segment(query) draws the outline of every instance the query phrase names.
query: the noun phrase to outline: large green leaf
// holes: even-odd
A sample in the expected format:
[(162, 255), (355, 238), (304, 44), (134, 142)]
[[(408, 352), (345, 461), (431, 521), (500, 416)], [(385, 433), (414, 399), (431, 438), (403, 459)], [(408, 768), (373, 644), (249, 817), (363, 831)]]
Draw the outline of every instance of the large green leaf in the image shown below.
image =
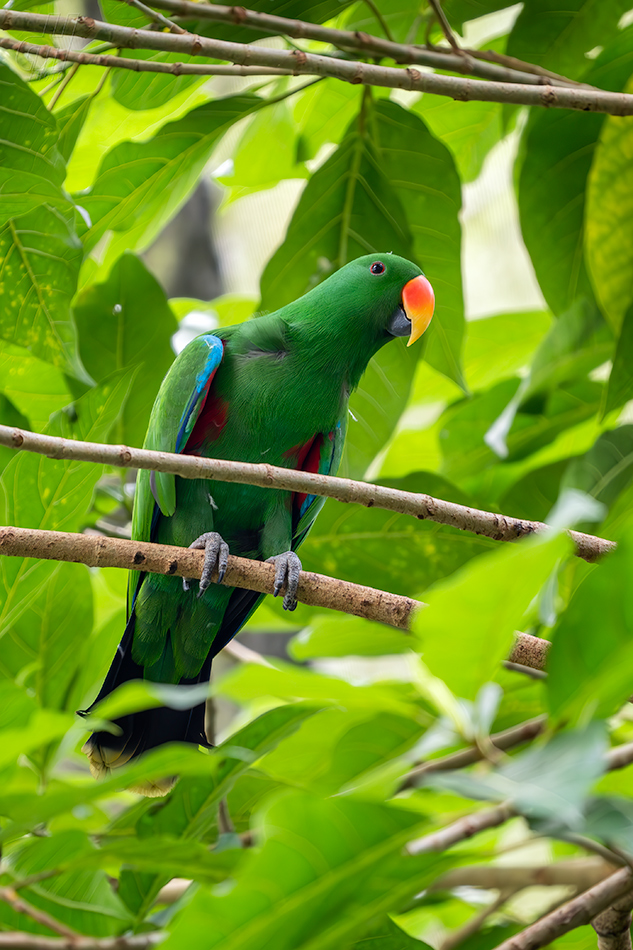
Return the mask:
[[(208, 77), (189, 74), (181, 75), (153, 72), (135, 72), (134, 70), (114, 69), (111, 88), (114, 99), (122, 105), (131, 110), (143, 110), (154, 109), (163, 105), (188, 88), (201, 85)], [(179, 53), (171, 53), (156, 51), (135, 49), (133, 50), (121, 50), (119, 55), (136, 60), (164, 63), (193, 63), (198, 62), (197, 58)], [(122, 4), (115, 4), (120, 10)]]
[[(584, 256), (584, 221), (586, 184), (596, 145), (606, 116), (536, 109), (531, 114), (523, 137), (518, 196), (522, 233), (544, 295), (554, 312), (560, 314), (567, 310), (578, 296), (591, 296)], [(584, 79), (600, 88), (616, 91), (622, 89), (633, 69), (632, 30), (630, 26), (611, 42), (591, 65)]]
[(487, 557), (478, 559), (425, 593), (426, 608), (417, 614), (412, 624), (425, 663), (433, 674), (443, 680), (456, 695), (473, 700), (484, 683), (492, 680), (500, 664), (509, 654), (515, 634), (530, 603), (536, 597), (560, 559), (569, 552), (570, 542), (565, 536), (550, 536), (507, 545)]
[[(278, 744), (291, 735), (307, 720), (319, 712), (320, 706), (295, 703), (273, 709), (253, 720), (218, 746), (213, 755), (213, 768), (200, 774), (182, 778), (167, 802), (152, 815), (142, 818), (137, 829), (150, 843), (157, 835), (168, 835), (184, 839), (206, 840), (216, 826), (218, 804), (228, 793), (238, 778), (245, 773), (254, 762), (271, 752)], [(135, 880), (134, 911), (141, 916), (151, 905), (157, 892), (171, 875), (158, 866), (154, 874), (149, 867), (145, 875)], [(131, 882), (126, 878), (126, 886), (129, 890)]]
[(604, 414), (623, 405), (633, 397), (633, 376), (630, 371), (633, 354), (633, 303), (625, 313), (613, 360), (613, 365), (610, 373), (604, 408)]
[(5, 225), (8, 219), (24, 215), (45, 202), (64, 202), (61, 186), (65, 176), (65, 165), (57, 146), (58, 131), (55, 119), (48, 111), (39, 97), (6, 65), (0, 62), (0, 226)]
[(427, 334), (425, 358), (432, 366), (465, 388), (461, 367), (464, 330), (464, 311), (461, 275), (461, 229), (459, 219), (461, 204), (461, 185), (450, 151), (430, 133), (422, 120), (395, 103), (381, 99), (375, 106), (376, 135), (379, 145), (382, 167), (403, 207), (413, 239), (413, 257), (423, 268), (434, 288), (436, 297), (436, 313)]
[(457, 105), (445, 96), (424, 93), (418, 102), (412, 107), (412, 111), (421, 116), (435, 137), (441, 140), (450, 150), (455, 160), (462, 181), (469, 182), (475, 179), (481, 171), (485, 158), (492, 147), (501, 139), (503, 132), (501, 104), (475, 101)]
[[(359, 506), (352, 506), (329, 499), (300, 551), (304, 568), (347, 580), (414, 597), (435, 581), (453, 572), (471, 558), (494, 547), (494, 542), (487, 538), (468, 535), (458, 529), (375, 508), (369, 510)], [(412, 491), (424, 492), (461, 502), (464, 498), (446, 480), (430, 474), (418, 472), (405, 479), (388, 481), (391, 487)]]
[[(41, 456), (25, 452), (18, 453), (5, 469), (0, 480), (0, 501), (3, 524), (27, 527), (73, 531), (80, 528), (86, 516), (102, 466), (84, 462), (53, 461)], [(16, 558), (3, 558), (0, 562), (0, 637), (6, 636), (27, 612), (41, 610), (36, 598), (48, 598), (47, 585), (55, 584), (60, 567), (53, 562)], [(63, 410), (54, 415), (46, 431), (52, 435), (94, 441), (104, 441), (122, 408), (129, 384), (129, 377), (119, 377), (89, 392), (67, 412)], [(90, 631), (69, 627), (66, 634), (74, 637), (75, 648)], [(63, 627), (63, 602), (56, 614)], [(32, 661), (38, 653), (24, 646)], [(61, 571), (59, 579), (72, 575), (72, 568), (68, 575)], [(34, 614), (33, 622), (37, 628), (39, 620)], [(77, 662), (81, 662), (81, 653), (76, 653)], [(78, 619), (83, 608), (78, 607)], [(58, 675), (65, 677), (65, 673), (60, 670)]]
[(24, 347), (36, 356), (51, 363), (85, 382), (91, 382), (78, 358), (76, 332), (70, 309), (70, 302), (75, 292), (82, 258), (81, 246), (74, 229), (74, 210), (68, 202), (62, 211), (46, 203), (27, 214), (6, 222), (0, 230), (0, 295), (3, 304), (0, 310), (0, 336), (7, 341)]
[(633, 211), (633, 165), (630, 158), (633, 147), (633, 125), (609, 115), (604, 122), (588, 182), (586, 220), (586, 250), (589, 268), (596, 293), (606, 317), (616, 331), (620, 330), (626, 311), (633, 301), (633, 280), (630, 275), (633, 268), (633, 236), (629, 225)]
[(177, 327), (177, 322), (170, 309), (163, 290), (153, 276), (136, 256), (126, 252), (115, 265), (106, 283), (90, 286), (80, 294), (75, 307), (75, 316), (80, 336), (80, 354), (89, 373), (99, 382), (119, 370), (135, 371), (133, 385), (122, 412), (118, 417), (112, 437), (114, 441), (139, 446), (143, 444), (151, 409), (160, 385), (173, 360), (170, 340)]
[(5, 344), (0, 351), (0, 389), (11, 401), (14, 406), (28, 418), (30, 425), (26, 427), (39, 431), (46, 425), (51, 414), (69, 403), (71, 397), (63, 373), (51, 365), (33, 357), (23, 348)]
[(240, 118), (261, 107), (264, 101), (254, 96), (236, 96), (207, 103), (189, 112), (182, 118), (163, 126), (153, 138), (145, 142), (123, 142), (110, 150), (101, 163), (97, 177), (89, 194), (80, 196), (80, 203), (89, 213), (92, 223), (85, 237), (86, 248), (90, 251), (108, 230), (126, 237), (110, 247), (110, 258), (112, 262), (125, 249), (144, 249), (179, 208), (195, 187), (202, 170), (220, 136)]
[(319, 657), (334, 657), (354, 655), (361, 656), (378, 656), (388, 654), (406, 653), (412, 646), (411, 641), (404, 631), (398, 631), (386, 625), (375, 623), (359, 617), (327, 613), (315, 617), (290, 643), (288, 649), (291, 656), (299, 661)]
[(633, 539), (629, 533), (619, 543), (615, 552), (589, 573), (576, 592), (556, 629), (548, 661), (547, 693), (552, 714), (559, 720), (576, 722), (585, 720), (590, 716), (604, 718), (615, 713), (631, 694), (631, 665), (633, 661), (633, 642), (630, 635), (633, 618), (628, 594), (633, 558)]
[(585, 824), (582, 811), (592, 785), (605, 770), (606, 735), (604, 723), (596, 722), (583, 729), (572, 730), (556, 735), (546, 744), (530, 748), (497, 769), (481, 776), (461, 771), (430, 774), (429, 782), (471, 797), (511, 802), (515, 809), (533, 820), (544, 820), (576, 829)]
[(412, 244), (403, 209), (385, 175), (381, 158), (368, 132), (366, 121), (370, 107), (366, 101), (360, 119), (353, 122), (338, 149), (313, 175), (303, 192), (287, 231), (285, 241), (267, 264), (261, 279), (262, 309), (275, 310), (301, 296), (336, 269), (357, 257), (371, 252), (384, 253), (391, 251), (405, 257), (411, 257)]
[(335, 709), (326, 711), (304, 723), (298, 731), (278, 746), (260, 766), (262, 771), (281, 783), (305, 788), (317, 794), (332, 795), (341, 791), (362, 788), (363, 797), (368, 797), (365, 781), (382, 772), (387, 776), (387, 788), (380, 788), (381, 798), (390, 792), (389, 784), (390, 774), (406, 773), (410, 765), (409, 752), (422, 735), (423, 727), (414, 719), (387, 712)]
[(366, 478), (371, 465), (389, 440), (408, 402), (414, 374), (421, 354), (421, 347), (409, 348), (404, 340), (390, 340), (371, 360), (356, 391), (350, 397), (350, 416), (340, 474), (353, 478)]
[(599, 45), (605, 45), (617, 32), (619, 19), (628, 9), (627, 0), (566, 0), (553, 8), (550, 0), (526, 0), (509, 37), (507, 49), (508, 55), (542, 66), (573, 79), (582, 75), (586, 69), (585, 54)]
[(428, 945), (423, 942), (412, 937), (395, 924), (388, 916), (376, 924), (359, 939), (349, 946), (348, 950), (429, 950)]
[(300, 792), (288, 792), (269, 805), (260, 817), (265, 843), (238, 872), (236, 884), (229, 893), (217, 896), (199, 891), (179, 916), (165, 945), (167, 949), (177, 947), (260, 950), (273, 944), (279, 950), (338, 948), (380, 913), (398, 908), (406, 899), (424, 887), (447, 861), (436, 856), (403, 856), (402, 847), (422, 823), (421, 817), (401, 808), (377, 805), (340, 797), (321, 800)]

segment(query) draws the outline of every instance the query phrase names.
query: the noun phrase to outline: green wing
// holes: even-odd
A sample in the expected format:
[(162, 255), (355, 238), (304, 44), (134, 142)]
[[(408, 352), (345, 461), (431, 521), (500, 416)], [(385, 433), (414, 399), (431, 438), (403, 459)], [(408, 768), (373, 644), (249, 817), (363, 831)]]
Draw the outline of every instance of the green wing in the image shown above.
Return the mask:
[[(184, 348), (172, 365), (161, 386), (153, 407), (144, 444), (145, 449), (179, 453), (184, 450), (208, 394), (215, 374), (222, 360), (224, 348), (222, 340), (213, 334), (206, 334), (196, 338)], [(136, 540), (151, 541), (156, 521), (160, 513), (166, 516), (174, 515), (176, 504), (175, 475), (140, 470), (137, 479), (132, 524), (132, 538)], [(136, 591), (140, 572), (131, 570), (128, 585), (128, 612)]]

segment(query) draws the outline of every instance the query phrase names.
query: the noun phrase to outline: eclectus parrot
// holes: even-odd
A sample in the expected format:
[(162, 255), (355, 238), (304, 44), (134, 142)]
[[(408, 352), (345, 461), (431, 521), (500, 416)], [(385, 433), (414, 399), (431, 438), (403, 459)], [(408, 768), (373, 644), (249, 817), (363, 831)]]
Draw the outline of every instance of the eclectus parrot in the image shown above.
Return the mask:
[[(434, 299), (431, 285), (416, 265), (391, 253), (355, 259), (296, 301), (279, 310), (244, 323), (197, 336), (179, 355), (165, 378), (154, 404), (144, 445), (148, 449), (280, 466), (325, 474), (337, 473), (345, 439), (349, 398), (374, 354), (393, 337), (408, 337), (409, 346), (424, 333), (433, 315)], [(242, 557), (275, 561), (275, 595), (286, 583), (285, 609), (294, 609), (301, 564), (295, 552), (308, 533), (325, 498), (240, 484), (181, 479), (177, 476), (143, 470), (138, 473), (132, 531), (133, 539), (205, 549), (204, 570), (196, 589), (178, 577), (130, 571), (127, 627), (100, 692), (90, 709), (123, 682), (142, 678), (158, 683), (191, 685), (209, 681), (212, 658), (232, 639), (265, 595), (210, 583), (216, 566), (222, 580), (229, 551)], [(95, 732), (84, 746), (93, 774), (100, 775), (151, 748), (174, 740), (207, 746), (203, 704), (184, 711), (160, 707), (122, 717), (116, 723), (121, 733)]]

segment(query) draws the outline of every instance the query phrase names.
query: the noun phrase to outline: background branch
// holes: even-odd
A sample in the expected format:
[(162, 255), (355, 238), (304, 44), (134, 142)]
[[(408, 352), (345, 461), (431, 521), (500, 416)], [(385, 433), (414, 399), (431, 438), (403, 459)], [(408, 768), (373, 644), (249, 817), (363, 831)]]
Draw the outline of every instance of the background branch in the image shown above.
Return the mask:
[(421, 72), (413, 67), (399, 69), (294, 50), (290, 51), (217, 40), (191, 34), (179, 35), (148, 30), (138, 30), (98, 21), (88, 17), (67, 18), (2, 9), (0, 13), (0, 29), (71, 35), (110, 42), (120, 48), (138, 48), (172, 52), (192, 56), (205, 56), (244, 65), (255, 65), (287, 69), (295, 75), (314, 75), (334, 78), (351, 83), (432, 93), (463, 101), (471, 100), (561, 108), (621, 115), (633, 115), (633, 95), (576, 87), (571, 88), (549, 85), (533, 85), (472, 79)]
[(631, 950), (631, 928), (633, 901), (633, 891), (593, 919), (592, 924), (598, 938), (598, 950)]
[(0, 932), (0, 950), (145, 950), (150, 947), (156, 946), (163, 935), (152, 933), (134, 936), (102, 938), (79, 936), (54, 938), (19, 932)]
[[(378, 507), (483, 535), (499, 541), (514, 541), (521, 537), (548, 529), (544, 523), (512, 518), (445, 501), (428, 495), (398, 490), (374, 484), (261, 464), (245, 463), (152, 451), (121, 446), (70, 440), (0, 425), (0, 445), (41, 454), (53, 459), (71, 459), (105, 464), (126, 468), (137, 468), (165, 472), (192, 479), (201, 478), (281, 489), (334, 498), (342, 502), (355, 502), (370, 507)], [(577, 555), (590, 562), (615, 549), (615, 542), (575, 531), (570, 531)]]
[(595, 917), (624, 895), (629, 893), (633, 887), (633, 872), (629, 867), (621, 869), (575, 898), (565, 903), (524, 930), (499, 945), (495, 950), (538, 950), (577, 927), (590, 923)]

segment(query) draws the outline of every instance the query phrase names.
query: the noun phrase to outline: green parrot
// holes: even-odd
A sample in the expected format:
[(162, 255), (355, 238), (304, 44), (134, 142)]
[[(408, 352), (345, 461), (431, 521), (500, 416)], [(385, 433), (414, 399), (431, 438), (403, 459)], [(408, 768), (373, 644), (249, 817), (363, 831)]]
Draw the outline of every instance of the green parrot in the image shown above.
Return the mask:
[[(417, 265), (388, 252), (361, 257), (348, 264), (295, 302), (250, 321), (197, 336), (177, 357), (162, 384), (152, 410), (144, 446), (148, 449), (273, 465), (335, 475), (342, 455), (348, 416), (348, 401), (373, 355), (393, 337), (409, 337), (409, 345), (422, 335), (431, 319), (435, 302), (431, 285)], [(123, 637), (97, 699), (85, 713), (122, 683), (137, 678), (165, 684), (198, 684), (209, 680), (212, 658), (235, 636), (265, 595), (211, 583), (211, 576), (216, 566), (222, 580), (229, 554), (275, 562), (275, 597), (286, 584), (284, 608), (294, 610), (301, 563), (296, 553), (326, 499), (321, 497), (239, 484), (181, 479), (173, 474), (139, 471), (133, 514), (132, 538), (204, 550), (204, 569), (199, 584), (170, 576), (132, 571), (128, 588), (128, 620)], [(120, 733), (95, 732), (84, 746), (93, 774), (102, 774), (149, 749), (174, 740), (206, 746), (203, 703), (189, 710), (161, 707), (121, 717), (116, 724)]]

